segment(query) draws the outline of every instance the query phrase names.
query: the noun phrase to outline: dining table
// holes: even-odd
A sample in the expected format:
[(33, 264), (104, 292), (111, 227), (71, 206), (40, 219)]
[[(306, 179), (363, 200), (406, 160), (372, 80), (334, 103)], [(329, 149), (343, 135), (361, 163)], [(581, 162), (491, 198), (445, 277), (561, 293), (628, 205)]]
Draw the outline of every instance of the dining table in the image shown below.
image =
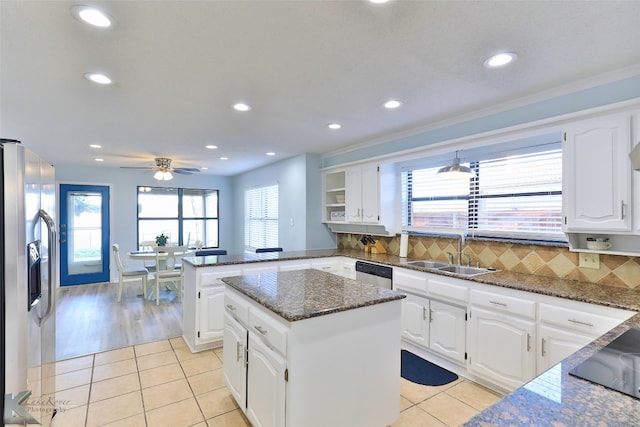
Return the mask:
[[(166, 266), (162, 263), (167, 259), (168, 255), (169, 254), (160, 252), (159, 255), (155, 251), (143, 250), (138, 250), (134, 251), (127, 252), (128, 257), (133, 260), (140, 260), (146, 262), (159, 260), (160, 266), (154, 266), (156, 270), (158, 267), (163, 270)], [(144, 298), (149, 299), (153, 297), (153, 291), (155, 287), (150, 285), (148, 291)], [(184, 252), (176, 252), (175, 254), (182, 257), (194, 252), (193, 250), (188, 249)], [(154, 278), (151, 280), (155, 280), (155, 276)], [(158, 258), (156, 258), (157, 254)]]

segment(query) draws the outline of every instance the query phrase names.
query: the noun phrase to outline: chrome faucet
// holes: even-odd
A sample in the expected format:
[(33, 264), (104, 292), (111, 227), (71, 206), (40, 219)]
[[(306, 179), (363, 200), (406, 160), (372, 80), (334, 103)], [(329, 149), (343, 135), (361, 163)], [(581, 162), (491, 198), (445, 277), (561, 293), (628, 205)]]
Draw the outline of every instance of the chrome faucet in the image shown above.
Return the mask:
[(464, 253), (466, 254), (463, 254), (466, 260), (466, 266), (469, 267), (471, 262), (471, 255)]
[(453, 264), (454, 262), (454, 254), (450, 252), (447, 252), (447, 255), (449, 260), (449, 264)]

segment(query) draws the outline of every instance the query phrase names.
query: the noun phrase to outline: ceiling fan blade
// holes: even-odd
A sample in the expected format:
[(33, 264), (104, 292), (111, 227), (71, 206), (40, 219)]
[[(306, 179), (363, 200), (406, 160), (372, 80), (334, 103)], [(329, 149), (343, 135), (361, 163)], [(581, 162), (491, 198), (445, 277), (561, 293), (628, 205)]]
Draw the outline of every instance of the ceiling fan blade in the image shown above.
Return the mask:
[(188, 171), (178, 168), (177, 169), (173, 169), (172, 172), (179, 174), (187, 175), (191, 175), (193, 173), (189, 171)]
[(142, 167), (132, 166), (134, 167), (126, 166), (122, 166), (119, 168), (126, 169), (144, 170), (153, 170), (157, 168), (151, 167)]
[(180, 167), (176, 168), (173, 168), (173, 170), (179, 172), (177, 173), (186, 172), (200, 172), (200, 169), (198, 168), (184, 167)]

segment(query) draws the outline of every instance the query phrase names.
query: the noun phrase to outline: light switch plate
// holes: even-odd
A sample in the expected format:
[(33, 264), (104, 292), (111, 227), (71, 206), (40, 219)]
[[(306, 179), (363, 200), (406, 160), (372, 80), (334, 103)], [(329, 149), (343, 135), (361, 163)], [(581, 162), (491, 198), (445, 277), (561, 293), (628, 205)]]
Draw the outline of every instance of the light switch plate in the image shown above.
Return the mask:
[(579, 267), (585, 268), (598, 269), (600, 268), (600, 259), (598, 253), (589, 253), (581, 252), (579, 255)]

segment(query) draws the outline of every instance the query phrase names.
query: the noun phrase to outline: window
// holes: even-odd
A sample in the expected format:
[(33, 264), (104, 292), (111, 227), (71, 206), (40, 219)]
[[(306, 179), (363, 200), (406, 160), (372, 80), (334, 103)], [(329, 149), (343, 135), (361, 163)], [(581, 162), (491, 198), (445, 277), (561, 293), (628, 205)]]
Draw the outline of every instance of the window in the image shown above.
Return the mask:
[(245, 191), (245, 216), (244, 220), (245, 236), (245, 251), (254, 252), (256, 248), (278, 247), (279, 207), (279, 197), (278, 184), (269, 186), (249, 189)]
[(195, 247), (197, 242), (201, 242), (203, 247), (219, 247), (218, 190), (173, 188), (159, 187), (138, 187), (138, 243), (139, 247), (143, 242), (155, 242), (155, 237), (163, 233), (169, 237), (169, 245), (185, 245), (189, 247)]
[(562, 171), (562, 151), (556, 144), (533, 148), (521, 149), (514, 153), (495, 154), (467, 163), (477, 174), (471, 179), (457, 180), (437, 175), (438, 167), (420, 169), (416, 167), (402, 171), (403, 227), (437, 229), (466, 229), (469, 235), (476, 236), (499, 237), (523, 239), (565, 241), (562, 231), (561, 181)]

